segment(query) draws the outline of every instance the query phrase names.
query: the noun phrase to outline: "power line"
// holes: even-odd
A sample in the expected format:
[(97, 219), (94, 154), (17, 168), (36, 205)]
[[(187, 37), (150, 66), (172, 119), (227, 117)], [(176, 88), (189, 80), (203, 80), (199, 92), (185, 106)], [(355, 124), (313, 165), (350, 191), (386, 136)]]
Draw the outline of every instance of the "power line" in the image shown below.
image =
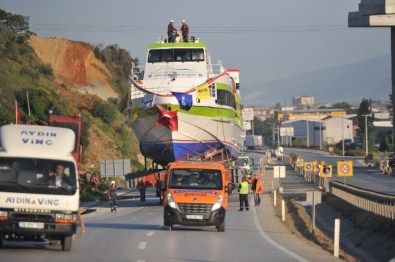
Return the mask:
[[(284, 26), (237, 26), (233, 27), (227, 26), (197, 27), (193, 27), (193, 32), (201, 34), (230, 34), (269, 33), (287, 33), (310, 32), (334, 32), (354, 30), (358, 29), (363, 30), (368, 30), (368, 28), (349, 28), (344, 25), (335, 25), (299, 26), (292, 25), (288, 26), (282, 25)], [(108, 33), (141, 33), (158, 32), (158, 33), (166, 31), (166, 27), (160, 26), (124, 26), (126, 25), (119, 26), (97, 25), (86, 25), (78, 24), (74, 25), (58, 24), (52, 24), (30, 23), (32, 31), (46, 31), (48, 30), (65, 31), (101, 32)]]

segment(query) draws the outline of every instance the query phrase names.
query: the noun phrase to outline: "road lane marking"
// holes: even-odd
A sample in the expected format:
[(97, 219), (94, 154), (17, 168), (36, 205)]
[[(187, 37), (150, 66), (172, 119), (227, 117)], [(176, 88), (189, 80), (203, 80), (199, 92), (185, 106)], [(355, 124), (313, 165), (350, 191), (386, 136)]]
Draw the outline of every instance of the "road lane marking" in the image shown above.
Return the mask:
[(117, 214), (111, 213), (110, 212), (108, 216), (107, 214), (107, 216), (94, 219), (84, 219), (85, 224), (87, 222), (89, 222), (103, 220), (105, 220), (111, 218), (117, 217), (129, 214), (137, 211), (144, 208), (145, 207), (141, 207), (137, 208), (133, 210), (126, 213), (117, 212)]
[(153, 235), (155, 232), (153, 231), (151, 231), (147, 233), (146, 236), (150, 236), (149, 237)]
[(138, 246), (139, 251), (140, 250), (144, 250), (146, 248), (147, 242), (140, 242)]
[[(293, 252), (292, 251), (287, 249), (278, 243), (276, 242), (266, 234), (262, 228), (260, 223), (258, 217), (255, 206), (252, 206), (253, 216), (254, 223), (256, 228), (262, 237), (269, 242), (274, 246), (280, 250), (287, 254), (298, 261), (303, 262), (307, 262), (309, 261)], [(253, 201), (250, 202), (253, 203)], [(252, 200), (254, 199), (249, 199)]]

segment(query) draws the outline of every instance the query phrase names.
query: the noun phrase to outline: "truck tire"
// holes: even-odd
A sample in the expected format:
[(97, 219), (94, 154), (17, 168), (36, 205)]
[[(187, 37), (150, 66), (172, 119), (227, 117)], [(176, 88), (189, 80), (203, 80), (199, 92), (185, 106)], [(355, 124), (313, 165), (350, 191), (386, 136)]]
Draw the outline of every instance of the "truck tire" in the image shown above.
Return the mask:
[(62, 250), (65, 251), (69, 251), (71, 250), (72, 242), (73, 239), (72, 236), (64, 236), (61, 241)]
[(172, 226), (170, 225), (164, 225), (163, 228), (163, 230), (170, 231), (172, 228)]
[(216, 227), (219, 233), (220, 232), (224, 232), (225, 230), (225, 221), (226, 220), (222, 221), (223, 222)]

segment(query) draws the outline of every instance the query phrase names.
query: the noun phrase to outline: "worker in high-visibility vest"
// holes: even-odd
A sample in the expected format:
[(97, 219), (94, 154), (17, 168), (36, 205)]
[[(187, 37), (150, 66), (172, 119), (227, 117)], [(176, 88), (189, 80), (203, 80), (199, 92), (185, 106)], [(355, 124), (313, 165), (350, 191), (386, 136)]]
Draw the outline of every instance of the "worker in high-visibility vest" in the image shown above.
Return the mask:
[(246, 211), (250, 210), (249, 209), (248, 197), (249, 189), (249, 185), (250, 181), (245, 174), (242, 178), (242, 181), (239, 186), (239, 195), (240, 207), (239, 211), (243, 211), (245, 206)]

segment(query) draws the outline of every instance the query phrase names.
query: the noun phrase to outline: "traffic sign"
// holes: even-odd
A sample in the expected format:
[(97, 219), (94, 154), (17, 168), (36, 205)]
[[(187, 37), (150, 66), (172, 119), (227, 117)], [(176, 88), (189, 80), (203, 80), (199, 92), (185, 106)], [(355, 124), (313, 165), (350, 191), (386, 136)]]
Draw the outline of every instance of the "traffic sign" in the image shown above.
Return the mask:
[(309, 171), (309, 172), (313, 171), (313, 163), (311, 162), (304, 162), (304, 171)]
[(304, 160), (301, 158), (297, 158), (296, 162), (296, 166), (299, 167), (303, 167), (304, 163)]
[(332, 165), (323, 165), (320, 171), (319, 176), (322, 177), (332, 177)]
[(353, 162), (351, 161), (338, 161), (337, 164), (337, 173), (339, 177), (348, 177), (353, 176)]

